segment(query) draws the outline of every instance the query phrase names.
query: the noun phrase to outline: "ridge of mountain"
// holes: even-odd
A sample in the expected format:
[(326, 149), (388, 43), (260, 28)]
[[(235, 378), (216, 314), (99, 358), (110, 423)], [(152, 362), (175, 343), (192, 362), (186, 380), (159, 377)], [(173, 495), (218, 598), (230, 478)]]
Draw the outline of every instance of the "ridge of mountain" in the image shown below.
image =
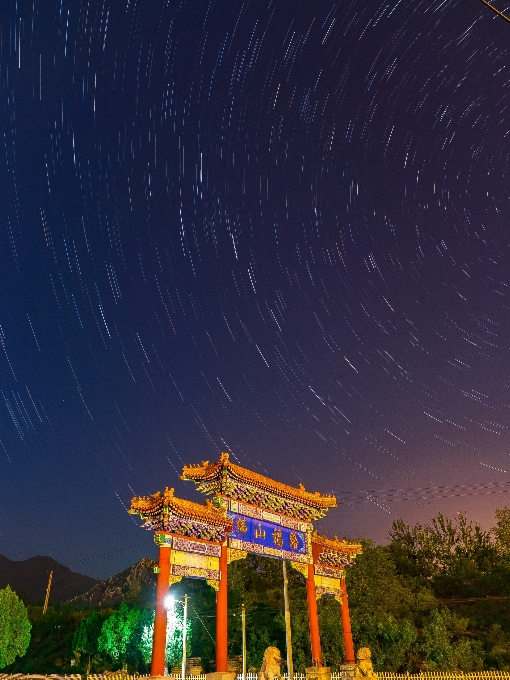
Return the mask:
[(116, 607), (122, 602), (129, 602), (148, 603), (155, 598), (156, 576), (154, 572), (155, 562), (149, 558), (142, 558), (138, 562), (110, 578), (97, 582), (86, 592), (69, 599), (65, 604), (86, 604), (96, 607)]
[(0, 590), (8, 585), (28, 602), (33, 603), (43, 600), (45, 596), (50, 571), (53, 571), (50, 602), (62, 602), (90, 590), (98, 582), (94, 578), (75, 572), (50, 557), (40, 555), (17, 561), (0, 554)]

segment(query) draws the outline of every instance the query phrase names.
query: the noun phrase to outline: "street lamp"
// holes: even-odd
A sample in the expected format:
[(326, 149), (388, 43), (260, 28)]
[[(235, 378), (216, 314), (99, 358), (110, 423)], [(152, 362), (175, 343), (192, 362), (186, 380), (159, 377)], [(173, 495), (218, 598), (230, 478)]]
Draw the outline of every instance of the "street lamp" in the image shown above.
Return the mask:
[(173, 612), (175, 608), (175, 598), (171, 595), (170, 594), (165, 597), (164, 601), (164, 605), (167, 610)]

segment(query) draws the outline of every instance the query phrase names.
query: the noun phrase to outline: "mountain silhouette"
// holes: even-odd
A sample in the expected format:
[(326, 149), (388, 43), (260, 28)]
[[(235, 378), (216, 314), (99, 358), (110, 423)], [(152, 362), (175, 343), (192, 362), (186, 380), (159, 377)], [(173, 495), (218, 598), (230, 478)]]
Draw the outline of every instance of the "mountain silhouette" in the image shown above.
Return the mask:
[(0, 555), (0, 588), (4, 588), (8, 585), (20, 595), (26, 602), (35, 603), (44, 600), (50, 571), (53, 571), (52, 583), (49, 603), (63, 602), (86, 592), (97, 583), (96, 579), (73, 571), (50, 557), (44, 556), (36, 556), (20, 561), (11, 560), (4, 555)]
[(96, 582), (91, 589), (68, 600), (67, 604), (87, 604), (97, 607), (116, 607), (122, 602), (153, 603), (155, 596), (156, 577), (154, 573), (155, 562), (149, 558), (143, 558), (130, 567), (115, 575), (105, 580)]

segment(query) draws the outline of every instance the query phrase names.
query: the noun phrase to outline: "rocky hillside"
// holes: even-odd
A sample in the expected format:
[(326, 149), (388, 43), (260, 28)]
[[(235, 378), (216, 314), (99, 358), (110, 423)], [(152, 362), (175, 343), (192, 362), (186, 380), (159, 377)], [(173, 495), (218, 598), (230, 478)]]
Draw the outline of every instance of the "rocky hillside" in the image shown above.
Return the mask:
[(68, 600), (68, 604), (76, 604), (85, 603), (97, 607), (116, 607), (122, 602), (136, 602), (140, 604), (149, 604), (155, 599), (155, 591), (156, 577), (154, 573), (155, 562), (149, 558), (143, 558), (131, 567), (105, 580), (96, 582), (91, 589), (81, 595)]
[(0, 555), (0, 590), (8, 585), (20, 595), (26, 602), (37, 603), (44, 599), (50, 571), (53, 571), (53, 577), (50, 598), (50, 603), (61, 602), (77, 596), (87, 591), (97, 583), (97, 579), (74, 572), (50, 557), (42, 556), (36, 556), (20, 561), (11, 560), (3, 555)]

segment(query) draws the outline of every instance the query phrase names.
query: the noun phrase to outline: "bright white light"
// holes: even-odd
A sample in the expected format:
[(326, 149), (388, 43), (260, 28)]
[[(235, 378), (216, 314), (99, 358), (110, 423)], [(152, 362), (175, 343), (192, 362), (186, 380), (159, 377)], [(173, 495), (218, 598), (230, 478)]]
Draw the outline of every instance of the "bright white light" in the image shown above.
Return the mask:
[(167, 610), (169, 610), (173, 611), (175, 607), (175, 598), (171, 595), (167, 595), (164, 601), (164, 605)]

